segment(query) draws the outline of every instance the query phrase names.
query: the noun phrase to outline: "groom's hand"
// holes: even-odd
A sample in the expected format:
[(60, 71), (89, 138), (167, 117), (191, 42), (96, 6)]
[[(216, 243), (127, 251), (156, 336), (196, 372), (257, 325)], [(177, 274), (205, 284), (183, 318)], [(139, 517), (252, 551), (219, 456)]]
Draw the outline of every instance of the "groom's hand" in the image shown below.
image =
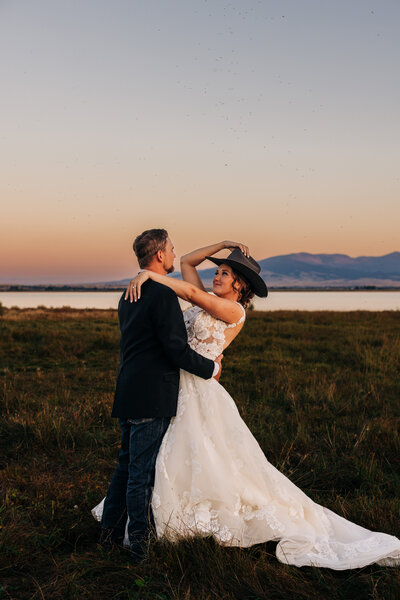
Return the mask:
[(223, 355), (221, 354), (216, 358), (214, 362), (215, 362), (219, 365), (219, 369), (217, 373), (214, 377), (214, 378), (218, 382), (222, 371), (222, 363)]

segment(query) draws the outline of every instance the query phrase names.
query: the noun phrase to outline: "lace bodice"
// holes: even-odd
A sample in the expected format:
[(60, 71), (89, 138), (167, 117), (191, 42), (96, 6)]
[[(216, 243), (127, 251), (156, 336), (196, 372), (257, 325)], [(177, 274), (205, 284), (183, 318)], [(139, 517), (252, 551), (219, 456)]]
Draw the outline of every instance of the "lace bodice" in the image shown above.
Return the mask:
[(242, 305), (238, 303), (243, 311), (242, 317), (235, 323), (229, 324), (213, 317), (204, 310), (196, 306), (185, 311), (184, 314), (184, 320), (188, 336), (188, 342), (191, 348), (201, 355), (213, 360), (222, 353), (225, 343), (225, 333), (226, 329), (235, 327), (245, 320), (245, 311)]

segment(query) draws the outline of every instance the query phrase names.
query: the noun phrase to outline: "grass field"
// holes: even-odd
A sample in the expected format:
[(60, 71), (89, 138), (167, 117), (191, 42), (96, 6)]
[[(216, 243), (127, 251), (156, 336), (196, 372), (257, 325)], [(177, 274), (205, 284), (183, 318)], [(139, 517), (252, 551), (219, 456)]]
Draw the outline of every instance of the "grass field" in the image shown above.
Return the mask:
[[(282, 565), (275, 557), (273, 542), (246, 549), (219, 547), (209, 537), (174, 544), (153, 543), (149, 562), (132, 567), (125, 552), (107, 552), (98, 544), (99, 528), (89, 511), (103, 497), (114, 469), (119, 443), (119, 428), (110, 415), (119, 350), (119, 332), (115, 311), (43, 310), (4, 310), (0, 320), (0, 371), (1, 377), (0, 458), (2, 497), (0, 512), (0, 599), (138, 599), (167, 600), (368, 599), (398, 600), (400, 596), (400, 568), (369, 567), (361, 570), (339, 572)], [(220, 381), (236, 400), (239, 409), (271, 463), (278, 467), (312, 498), (360, 525), (400, 536), (400, 314), (396, 312), (371, 313), (293, 312), (250, 313), (241, 335), (225, 353), (223, 374)]]

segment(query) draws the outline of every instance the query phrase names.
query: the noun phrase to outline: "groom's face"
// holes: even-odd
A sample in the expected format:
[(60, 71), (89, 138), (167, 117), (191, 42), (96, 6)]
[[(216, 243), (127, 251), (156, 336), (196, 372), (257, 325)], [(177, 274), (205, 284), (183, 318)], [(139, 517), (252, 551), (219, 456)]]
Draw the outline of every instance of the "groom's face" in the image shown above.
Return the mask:
[(169, 237), (168, 237), (166, 242), (166, 246), (164, 251), (163, 254), (163, 268), (165, 269), (166, 273), (172, 273), (174, 270), (174, 260), (176, 256), (174, 252), (174, 248), (172, 243)]

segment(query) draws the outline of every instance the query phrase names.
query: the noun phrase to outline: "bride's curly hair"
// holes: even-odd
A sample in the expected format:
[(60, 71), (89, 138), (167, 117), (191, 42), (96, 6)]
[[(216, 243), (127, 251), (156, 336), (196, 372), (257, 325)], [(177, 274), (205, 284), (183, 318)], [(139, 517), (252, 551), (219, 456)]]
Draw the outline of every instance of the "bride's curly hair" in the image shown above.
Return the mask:
[[(240, 274), (231, 267), (234, 280), (232, 284), (232, 288), (239, 294), (238, 301), (241, 304), (246, 308), (247, 308), (251, 300), (255, 295), (250, 286), (250, 285), (244, 276)], [(238, 287), (235, 285), (238, 284)]]

